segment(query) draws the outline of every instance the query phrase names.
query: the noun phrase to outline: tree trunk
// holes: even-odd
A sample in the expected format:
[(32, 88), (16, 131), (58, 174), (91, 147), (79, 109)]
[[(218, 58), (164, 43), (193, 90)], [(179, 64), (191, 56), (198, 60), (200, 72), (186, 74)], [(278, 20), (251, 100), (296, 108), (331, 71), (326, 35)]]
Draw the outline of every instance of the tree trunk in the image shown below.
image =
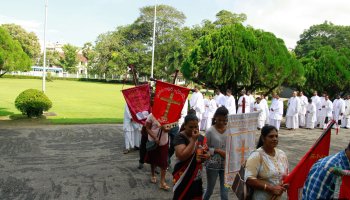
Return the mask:
[(4, 71), (1, 75), (0, 73), (0, 78), (8, 72), (6, 71)]

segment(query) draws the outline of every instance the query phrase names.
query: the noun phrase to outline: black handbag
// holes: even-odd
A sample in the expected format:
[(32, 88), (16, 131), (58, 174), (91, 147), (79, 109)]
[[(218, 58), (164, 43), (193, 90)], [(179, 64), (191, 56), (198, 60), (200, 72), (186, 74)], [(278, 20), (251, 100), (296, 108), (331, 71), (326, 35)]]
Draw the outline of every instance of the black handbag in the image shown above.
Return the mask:
[(236, 195), (239, 200), (250, 200), (254, 191), (253, 190), (250, 186), (248, 186), (244, 180), (245, 172), (245, 165), (246, 164), (242, 165), (238, 173), (235, 177), (234, 181), (232, 185), (232, 189), (233, 191)]
[[(146, 146), (146, 150), (149, 151), (155, 150), (158, 146), (158, 144), (154, 141), (147, 141)], [(162, 131), (160, 128), (157, 135), (159, 141), (160, 140), (162, 132)]]
[[(247, 184), (244, 179), (245, 175), (245, 171), (246, 161), (241, 167), (239, 171), (236, 175), (233, 183), (231, 188), (236, 195), (239, 200), (251, 200), (254, 192), (254, 189)], [(262, 162), (263, 160), (261, 152), (259, 152), (260, 160), (260, 165), (259, 172), (262, 164)]]

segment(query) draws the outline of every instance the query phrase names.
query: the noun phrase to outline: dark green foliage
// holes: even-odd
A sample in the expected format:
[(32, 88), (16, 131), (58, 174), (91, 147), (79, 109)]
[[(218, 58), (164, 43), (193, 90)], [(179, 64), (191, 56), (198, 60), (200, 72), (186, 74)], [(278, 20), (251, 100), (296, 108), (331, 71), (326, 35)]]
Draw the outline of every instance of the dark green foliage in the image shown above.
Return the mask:
[(310, 95), (314, 89), (320, 92), (325, 91), (332, 97), (338, 93), (349, 93), (350, 91), (350, 26), (343, 26), (335, 25), (329, 22), (325, 22), (322, 24), (312, 26), (301, 35), (296, 47), (295, 52), (300, 61), (304, 65), (306, 81), (303, 89)]
[(29, 70), (31, 63), (31, 61), (27, 54), (23, 51), (21, 46), (19, 42), (15, 40), (13, 40), (9, 33), (8, 33), (6, 29), (0, 27), (0, 68), (3, 72), (3, 74), (0, 74), (0, 77), (4, 75), (6, 72), (13, 71), (24, 71)]
[(238, 94), (238, 92), (244, 88), (253, 91), (259, 89), (266, 91), (269, 93), (280, 86), (285, 83), (293, 84), (296, 82), (302, 83), (303, 79), (303, 69), (301, 65), (292, 55), (287, 49), (283, 41), (277, 38), (271, 33), (251, 28), (247, 28), (240, 24), (233, 24), (235, 25), (225, 26), (219, 29), (215, 30), (209, 35), (202, 37), (182, 66), (182, 72), (186, 78), (198, 83), (204, 82), (209, 87), (217, 87), (223, 90), (230, 88), (233, 90), (233, 94)]
[(20, 111), (21, 111), (23, 115), (27, 115), (29, 118), (34, 117), (38, 117), (42, 115), (43, 111), (47, 111), (48, 110), (52, 107), (52, 103), (46, 95), (41, 91), (34, 89), (28, 89), (19, 94), (15, 101), (15, 107)]

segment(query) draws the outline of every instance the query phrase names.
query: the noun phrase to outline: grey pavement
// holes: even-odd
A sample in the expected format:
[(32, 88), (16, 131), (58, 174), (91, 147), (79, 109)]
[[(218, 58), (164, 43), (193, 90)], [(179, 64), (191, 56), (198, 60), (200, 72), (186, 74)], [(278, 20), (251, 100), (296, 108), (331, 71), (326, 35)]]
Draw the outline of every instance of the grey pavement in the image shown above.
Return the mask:
[[(147, 165), (141, 170), (137, 169), (138, 161), (138, 151), (123, 155), (124, 139), (121, 125), (63, 125), (55, 126), (51, 125), (37, 126), (1, 126), (0, 127), (0, 199), (18, 199), (35, 200), (58, 199), (67, 200), (80, 199), (84, 200), (95, 199), (117, 200), (166, 199), (171, 199), (173, 193), (159, 190), (158, 185), (150, 184), (150, 169)], [(280, 139), (279, 148), (286, 152), (292, 169), (322, 133), (320, 129), (309, 130), (303, 129), (292, 131), (281, 129), (279, 133)], [(350, 129), (341, 129), (337, 135), (333, 132), (331, 142), (331, 154), (345, 148), (350, 139)], [(212, 199), (219, 199), (218, 184)], [(167, 172), (167, 182), (171, 185), (171, 173)], [(230, 192), (230, 199), (235, 199), (234, 194)]]

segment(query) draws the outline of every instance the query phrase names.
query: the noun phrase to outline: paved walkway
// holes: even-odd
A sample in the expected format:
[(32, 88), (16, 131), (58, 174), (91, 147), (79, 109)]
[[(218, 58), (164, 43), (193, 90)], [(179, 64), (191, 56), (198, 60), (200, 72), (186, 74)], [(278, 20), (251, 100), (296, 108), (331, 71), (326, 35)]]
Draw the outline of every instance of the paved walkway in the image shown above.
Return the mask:
[[(67, 125), (65, 126), (37, 126), (19, 127), (9, 126), (0, 128), (0, 199), (24, 199), (31, 200), (60, 199), (64, 200), (77, 199), (87, 200), (92, 199), (130, 200), (147, 199), (171, 199), (173, 193), (159, 190), (157, 185), (149, 183), (149, 165), (142, 170), (137, 170), (138, 158), (138, 152), (133, 152), (125, 155), (122, 153), (124, 145), (122, 129), (121, 125)], [(311, 146), (321, 133), (321, 130), (310, 130), (301, 129), (294, 131), (280, 130), (280, 143), (279, 147), (287, 153), (292, 169), (298, 161)], [(350, 130), (341, 129), (338, 135), (332, 134), (331, 153), (334, 153), (344, 148), (350, 140)], [(218, 188), (212, 199), (219, 199)], [(171, 184), (171, 174), (167, 173), (167, 182)], [(230, 194), (232, 200), (234, 195)]]

